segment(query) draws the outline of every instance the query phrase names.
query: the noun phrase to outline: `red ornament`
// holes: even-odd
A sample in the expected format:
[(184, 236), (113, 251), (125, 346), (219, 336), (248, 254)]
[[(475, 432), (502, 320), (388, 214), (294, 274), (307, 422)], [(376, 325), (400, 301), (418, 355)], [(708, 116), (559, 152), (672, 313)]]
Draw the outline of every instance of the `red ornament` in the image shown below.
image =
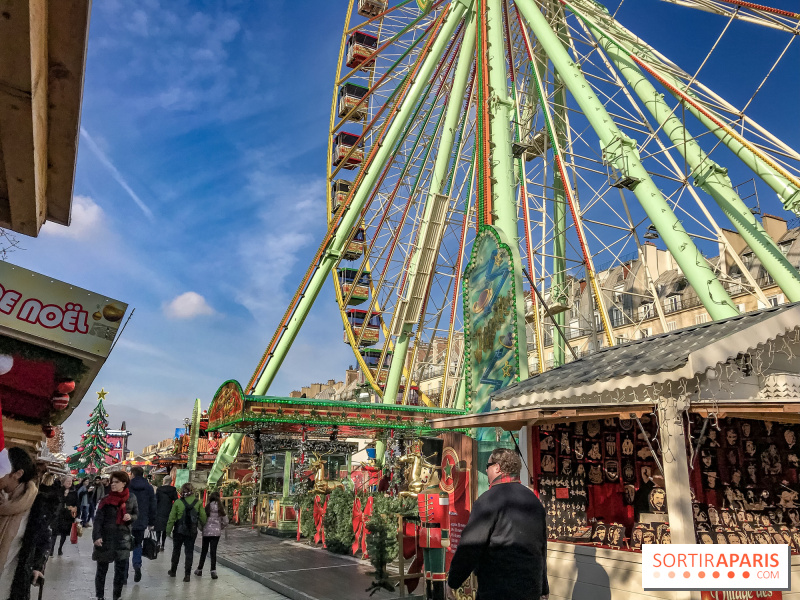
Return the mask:
[(70, 399), (68, 395), (64, 394), (60, 394), (62, 395), (57, 395), (52, 398), (52, 402), (53, 408), (57, 411), (61, 411), (67, 408)]
[(57, 391), (61, 394), (70, 394), (75, 390), (76, 384), (74, 380), (66, 380), (59, 383), (57, 387)]
[(44, 433), (47, 438), (51, 438), (55, 437), (56, 433), (56, 432), (55, 428), (49, 425), (43, 425), (42, 428), (43, 433)]

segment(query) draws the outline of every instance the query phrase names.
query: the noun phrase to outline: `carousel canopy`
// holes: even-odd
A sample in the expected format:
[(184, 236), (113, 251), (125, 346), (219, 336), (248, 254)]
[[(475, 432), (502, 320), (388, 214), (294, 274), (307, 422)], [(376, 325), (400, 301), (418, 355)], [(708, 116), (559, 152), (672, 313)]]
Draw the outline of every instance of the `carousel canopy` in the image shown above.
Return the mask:
[(381, 404), (248, 395), (244, 394), (238, 382), (231, 380), (220, 387), (209, 409), (209, 431), (238, 432), (256, 432), (287, 435), (307, 433), (322, 435), (330, 435), (336, 432), (340, 438), (358, 438), (371, 439), (391, 430), (413, 432), (416, 436), (434, 432), (430, 421), (436, 418), (463, 415), (464, 411), (455, 409), (433, 408), (392, 404)]

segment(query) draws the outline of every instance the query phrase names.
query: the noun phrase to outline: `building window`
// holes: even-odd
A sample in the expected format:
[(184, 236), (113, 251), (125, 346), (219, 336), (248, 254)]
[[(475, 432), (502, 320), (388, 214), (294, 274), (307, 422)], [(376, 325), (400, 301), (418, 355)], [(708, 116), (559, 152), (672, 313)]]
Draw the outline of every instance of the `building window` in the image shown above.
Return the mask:
[(639, 308), (640, 318), (644, 319), (648, 319), (653, 317), (654, 312), (653, 307), (653, 302), (648, 302), (642, 304)]
[(615, 286), (613, 293), (613, 301), (616, 303), (621, 303), (623, 299), (624, 290), (624, 286)]
[(576, 298), (573, 302), (572, 311), (572, 317), (574, 318), (578, 318), (580, 314), (580, 300)]
[(740, 314), (745, 314), (743, 313), (747, 312), (745, 308), (745, 303), (740, 303), (736, 305), (736, 307)]
[(780, 244), (779, 247), (780, 250), (784, 256), (787, 256), (790, 248), (791, 247), (791, 243), (783, 243), (785, 244)]
[(625, 336), (617, 336), (616, 339), (616, 344), (619, 345), (627, 343), (629, 341), (627, 337)]
[(675, 331), (677, 328), (677, 322), (675, 321), (669, 321), (671, 322), (667, 322), (667, 330), (670, 331)]
[(784, 298), (783, 294), (776, 294), (778, 295), (771, 296), (767, 298), (770, 306), (775, 307), (783, 304), (784, 302)]
[(612, 307), (610, 311), (610, 318), (612, 326), (617, 327), (624, 325), (624, 319), (623, 312), (616, 307)]
[(594, 312), (595, 325), (595, 329), (598, 331), (602, 331), (603, 327), (600, 315), (598, 312)]
[(754, 260), (754, 254), (751, 252), (742, 255), (742, 260), (744, 264), (748, 269), (752, 267)]
[(695, 324), (702, 324), (708, 322), (710, 316), (706, 313), (702, 313), (695, 316)]
[(640, 339), (643, 339), (651, 336), (651, 329), (649, 328), (641, 328), (638, 333)]
[(672, 295), (667, 298), (667, 312), (675, 312), (680, 310), (681, 304), (681, 297), (678, 295)]

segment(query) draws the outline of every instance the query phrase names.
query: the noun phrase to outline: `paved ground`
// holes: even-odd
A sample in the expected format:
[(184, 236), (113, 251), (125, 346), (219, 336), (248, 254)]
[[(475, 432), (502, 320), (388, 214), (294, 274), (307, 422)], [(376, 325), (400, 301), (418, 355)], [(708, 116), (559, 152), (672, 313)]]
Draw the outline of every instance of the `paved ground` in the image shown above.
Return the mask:
[(400, 595), (380, 589), (371, 596), (367, 590), (374, 579), (369, 573), (373, 568), (369, 562), (351, 556), (334, 554), (322, 548), (289, 539), (260, 534), (255, 529), (230, 527), (226, 531), (228, 535), (220, 541), (218, 556), (220, 563), (232, 568), (271, 589), (279, 592), (292, 600), (379, 600), (398, 599)]
[[(191, 583), (183, 583), (182, 578), (171, 578), (167, 576), (171, 551), (171, 540), (167, 540), (167, 549), (154, 561), (144, 560), (142, 581), (134, 584), (132, 568), (129, 583), (123, 590), (123, 600), (181, 599), (194, 600), (208, 600), (221, 598), (230, 599), (286, 600), (286, 597), (249, 578), (218, 564), (218, 580), (211, 580), (208, 571), (209, 565), (207, 561), (202, 578), (192, 576)], [(94, 579), (96, 563), (91, 560), (91, 529), (87, 529), (77, 545), (71, 545), (68, 540), (64, 547), (64, 555), (51, 557), (47, 565), (43, 600), (89, 600), (94, 598)], [(113, 564), (109, 570), (106, 586), (106, 598), (111, 599)], [(194, 565), (199, 559), (199, 553), (195, 552)], [(224, 538), (219, 545), (221, 549), (225, 543)], [(182, 574), (183, 560), (178, 572)], [(35, 592), (31, 598), (37, 598)]]

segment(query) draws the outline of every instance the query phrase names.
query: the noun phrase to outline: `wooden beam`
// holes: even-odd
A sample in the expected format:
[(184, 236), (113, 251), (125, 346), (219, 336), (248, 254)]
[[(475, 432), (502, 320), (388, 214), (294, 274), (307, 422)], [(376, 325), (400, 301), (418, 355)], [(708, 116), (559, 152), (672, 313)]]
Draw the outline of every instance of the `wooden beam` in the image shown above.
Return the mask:
[(6, 206), (0, 210), (7, 217), (0, 224), (22, 234), (36, 236), (46, 217), (47, 121), (47, 13), (45, 0), (0, 0), (0, 38), (3, 42), (0, 51), (0, 138), (8, 197), (0, 200)]
[(69, 225), (79, 138), (81, 111), (91, 4), (91, 0), (48, 0), (48, 50), (49, 62), (48, 85), (49, 111), (47, 193), (47, 219), (65, 226)]

